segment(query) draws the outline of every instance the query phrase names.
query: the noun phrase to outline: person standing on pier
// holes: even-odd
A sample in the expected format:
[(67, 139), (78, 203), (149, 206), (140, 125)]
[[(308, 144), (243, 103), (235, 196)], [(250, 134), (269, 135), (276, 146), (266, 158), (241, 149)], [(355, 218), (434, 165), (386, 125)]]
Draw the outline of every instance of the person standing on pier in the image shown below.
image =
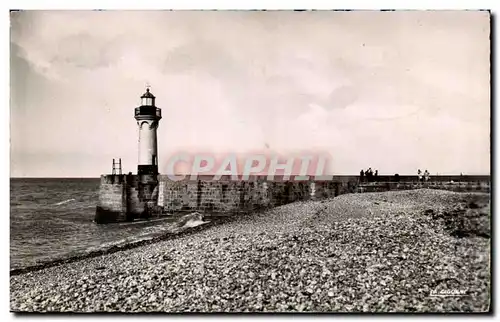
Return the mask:
[(366, 172), (367, 181), (370, 182), (372, 181), (373, 173), (372, 169), (371, 168), (370, 166)]
[(418, 181), (421, 182), (423, 181), (422, 172), (419, 168), (417, 173), (418, 175)]
[(365, 174), (363, 168), (360, 172), (360, 182), (363, 183), (364, 181), (364, 176)]
[(429, 181), (430, 177), (430, 172), (429, 174), (428, 170), (425, 170), (424, 174), (424, 178), (425, 182)]

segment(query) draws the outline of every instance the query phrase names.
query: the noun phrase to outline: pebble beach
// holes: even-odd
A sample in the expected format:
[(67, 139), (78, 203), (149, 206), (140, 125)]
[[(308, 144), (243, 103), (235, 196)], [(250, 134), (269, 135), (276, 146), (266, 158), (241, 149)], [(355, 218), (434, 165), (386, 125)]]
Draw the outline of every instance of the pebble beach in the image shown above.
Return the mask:
[[(427, 189), (342, 195), (332, 199), (294, 203), (248, 215), (217, 225), (213, 225), (196, 233), (105, 255), (11, 276), (10, 281), (10, 307), (13, 312), (300, 312), (484, 312), (490, 311), (490, 214), (489, 195), (482, 193), (464, 193)], [(462, 292), (449, 297), (450, 292)]]

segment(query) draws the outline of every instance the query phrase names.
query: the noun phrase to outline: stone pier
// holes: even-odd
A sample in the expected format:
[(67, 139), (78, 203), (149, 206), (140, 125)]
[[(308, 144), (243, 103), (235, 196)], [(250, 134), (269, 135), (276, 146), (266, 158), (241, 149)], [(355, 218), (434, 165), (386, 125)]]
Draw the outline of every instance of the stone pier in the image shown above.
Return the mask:
[(433, 181), (426, 183), (421, 183), (413, 176), (400, 176), (397, 182), (391, 181), (391, 177), (380, 177), (378, 182), (361, 182), (358, 176), (335, 176), (329, 180), (316, 180), (312, 178), (306, 181), (282, 180), (269, 181), (265, 176), (259, 177), (255, 176), (245, 181), (234, 181), (227, 177), (223, 177), (219, 180), (213, 182), (211, 177), (200, 176), (197, 180), (190, 180), (172, 181), (167, 176), (143, 174), (139, 175), (102, 175), (95, 221), (99, 223), (121, 222), (143, 219), (176, 213), (198, 211), (207, 214), (238, 214), (281, 205), (297, 201), (325, 199), (348, 193), (369, 192), (425, 188), (461, 191), (475, 191), (490, 192), (490, 176), (462, 177), (435, 177)]

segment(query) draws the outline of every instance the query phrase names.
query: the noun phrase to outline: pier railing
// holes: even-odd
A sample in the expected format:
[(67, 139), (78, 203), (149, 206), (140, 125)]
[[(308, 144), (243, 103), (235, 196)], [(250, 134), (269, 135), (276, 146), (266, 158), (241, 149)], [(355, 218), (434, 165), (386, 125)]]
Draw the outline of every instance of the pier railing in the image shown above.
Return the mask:
[(360, 182), (358, 185), (358, 192), (375, 192), (395, 190), (407, 190), (427, 188), (430, 189), (439, 189), (455, 191), (464, 191), (490, 192), (490, 182), (484, 181), (428, 181), (429, 182), (413, 181), (398, 182), (388, 181), (379, 181), (375, 182)]
[(150, 116), (155, 116), (159, 118), (161, 118), (161, 109), (153, 106), (143, 106), (135, 108), (135, 116), (139, 116), (143, 115)]

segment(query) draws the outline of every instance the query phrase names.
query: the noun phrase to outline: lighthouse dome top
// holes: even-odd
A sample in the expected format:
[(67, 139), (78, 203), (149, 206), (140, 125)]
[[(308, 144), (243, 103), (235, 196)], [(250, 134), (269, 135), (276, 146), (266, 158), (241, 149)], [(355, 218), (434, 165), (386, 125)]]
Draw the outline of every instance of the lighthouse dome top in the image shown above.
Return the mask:
[(146, 94), (145, 92), (141, 97), (142, 98), (155, 98), (155, 97), (150, 91), (148, 87), (146, 90)]
[(155, 106), (155, 96), (150, 92), (149, 88), (147, 88), (145, 93), (141, 96), (141, 106)]

